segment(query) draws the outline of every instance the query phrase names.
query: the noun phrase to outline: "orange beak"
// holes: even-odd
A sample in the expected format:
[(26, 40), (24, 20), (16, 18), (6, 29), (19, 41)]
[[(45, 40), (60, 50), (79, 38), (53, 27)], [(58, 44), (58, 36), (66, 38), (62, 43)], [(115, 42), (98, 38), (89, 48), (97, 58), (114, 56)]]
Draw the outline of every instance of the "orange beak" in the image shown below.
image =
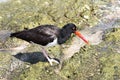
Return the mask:
[(89, 41), (84, 38), (83, 35), (78, 31), (73, 32), (79, 37), (86, 43), (89, 44)]

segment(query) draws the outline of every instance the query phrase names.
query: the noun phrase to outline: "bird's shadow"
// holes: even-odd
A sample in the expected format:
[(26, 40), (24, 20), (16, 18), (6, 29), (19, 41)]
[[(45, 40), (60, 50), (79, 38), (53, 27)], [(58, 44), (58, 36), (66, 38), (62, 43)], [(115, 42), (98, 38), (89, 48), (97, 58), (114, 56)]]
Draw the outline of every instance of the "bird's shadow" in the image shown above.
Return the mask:
[(29, 62), (27, 63), (35, 64), (39, 62), (39, 61), (42, 62), (48, 62), (48, 61), (44, 56), (42, 52), (33, 52), (29, 53), (19, 53), (15, 55), (13, 55), (14, 57), (24, 62)]

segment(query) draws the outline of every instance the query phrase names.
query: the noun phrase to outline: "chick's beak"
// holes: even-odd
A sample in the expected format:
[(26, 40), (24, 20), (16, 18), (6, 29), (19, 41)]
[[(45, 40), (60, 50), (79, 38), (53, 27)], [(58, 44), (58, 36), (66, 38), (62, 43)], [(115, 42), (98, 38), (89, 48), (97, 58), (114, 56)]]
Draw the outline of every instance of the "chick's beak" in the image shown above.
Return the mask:
[(76, 35), (80, 38), (87, 44), (89, 44), (89, 41), (85, 39), (85, 37), (78, 31), (73, 32), (76, 34), (74, 35)]

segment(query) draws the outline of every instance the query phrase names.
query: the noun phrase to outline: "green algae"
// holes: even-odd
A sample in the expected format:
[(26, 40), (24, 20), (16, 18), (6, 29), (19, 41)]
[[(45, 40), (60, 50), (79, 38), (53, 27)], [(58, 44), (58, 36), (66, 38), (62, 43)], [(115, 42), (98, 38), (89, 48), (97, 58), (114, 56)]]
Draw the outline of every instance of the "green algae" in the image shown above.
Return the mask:
[[(105, 2), (103, 1), (97, 1), (93, 3), (90, 2), (92, 1), (86, 0), (82, 1), (82, 0), (38, 0), (29, 0), (31, 1), (25, 0), (15, 0), (17, 1), (12, 0), (14, 1), (9, 1), (5, 3), (0, 3), (0, 28), (1, 30), (5, 29), (13, 31), (17, 31), (22, 30), (25, 28), (32, 28), (39, 25), (44, 24), (54, 24), (60, 26), (62, 26), (67, 23), (72, 22), (76, 24), (79, 28), (84, 28), (84, 26), (90, 26), (90, 27), (96, 24), (97, 24), (98, 19), (100, 16), (100, 12), (98, 12), (98, 7), (97, 5), (101, 3), (103, 4), (107, 3), (107, 0)], [(71, 59), (65, 61), (63, 64), (62, 68), (59, 73), (56, 74), (54, 71), (57, 67), (58, 66), (50, 66), (49, 63), (40, 62), (36, 64), (32, 65), (31, 64), (29, 68), (23, 70), (21, 74), (18, 76), (12, 77), (12, 80), (51, 80), (49, 79), (56, 80), (116, 80), (120, 79), (120, 54), (115, 50), (116, 48), (120, 49), (119, 47), (120, 45), (120, 37), (119, 32), (120, 34), (120, 29), (113, 29), (113, 32), (109, 33), (106, 34), (104, 41), (100, 45), (94, 46), (86, 46), (80, 49), (80, 52), (76, 53)], [(49, 52), (53, 55), (59, 57), (60, 52), (58, 50), (59, 46), (57, 46), (49, 50)], [(0, 57), (0, 61), (7, 61), (4, 63), (8, 64), (7, 63), (10, 59), (9, 60), (10, 55), (8, 55), (8, 57), (4, 54), (3, 53)], [(22, 42), (17, 39), (11, 39), (13, 40), (8, 40), (8, 42), (6, 42), (6, 46), (12, 45), (11, 42), (17, 42), (17, 44), (21, 44)], [(29, 49), (32, 51), (33, 47)], [(0, 64), (1, 67), (4, 64)], [(1, 73), (0, 73), (1, 76), (3, 74)], [(6, 56), (5, 58), (2, 56)], [(57, 53), (59, 54), (54, 54)]]
[(23, 73), (23, 70), (28, 68), (29, 66), (27, 62), (26, 65), (24, 65), (26, 64), (21, 61), (17, 59), (11, 55), (10, 54), (10, 53), (0, 51), (0, 80), (7, 80), (5, 79), (10, 80), (11, 80), (16, 77), (18, 77), (21, 73), (22, 71)]
[(104, 56), (100, 58), (100, 61), (103, 67), (102, 69), (102, 73), (103, 75), (101, 79), (101, 80), (105, 79), (104, 80), (106, 79), (111, 80), (116, 80), (120, 79), (120, 73), (119, 75), (120, 71), (120, 61), (119, 63), (120, 58), (120, 54), (118, 52), (117, 53), (115, 49), (117, 48), (120, 49), (119, 47), (120, 45), (120, 37), (119, 32), (120, 34), (120, 29), (113, 29), (112, 31), (114, 32), (106, 34), (105, 43), (106, 45), (107, 43), (107, 48), (105, 49), (108, 49), (107, 52), (103, 52), (104, 54)]
[[(0, 11), (1, 9), (0, 15), (1, 13), (0, 24), (1, 22), (0, 27), (3, 29), (7, 29), (14, 30), (16, 31), (21, 29), (21, 30), (25, 27), (31, 28), (39, 25), (40, 24), (56, 24), (62, 26), (67, 23), (70, 22), (76, 23), (76, 25), (80, 25), (79, 26), (85, 22), (92, 26), (96, 24), (96, 21), (90, 21), (91, 19), (95, 19), (95, 16), (97, 15), (92, 16), (95, 12), (97, 8), (97, 4), (94, 4), (94, 8), (92, 5), (90, 1), (89, 0), (83, 1), (77, 1), (71, 0), (73, 1), (61, 0), (55, 0), (51, 1), (47, 0), (38, 0), (36, 1), (32, 0), (30, 1), (18, 0), (13, 2), (9, 1), (5, 3), (0, 3), (1, 4)], [(80, 22), (83, 20), (84, 20), (84, 22)], [(4, 26), (6, 27), (3, 27)]]

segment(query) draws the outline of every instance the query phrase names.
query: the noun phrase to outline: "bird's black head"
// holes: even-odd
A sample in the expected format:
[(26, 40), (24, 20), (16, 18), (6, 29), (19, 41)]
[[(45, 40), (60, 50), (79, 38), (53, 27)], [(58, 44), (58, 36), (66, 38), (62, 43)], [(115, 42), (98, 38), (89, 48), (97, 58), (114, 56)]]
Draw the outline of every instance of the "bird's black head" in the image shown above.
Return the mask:
[(82, 35), (77, 29), (76, 25), (72, 23), (70, 23), (66, 24), (63, 28), (65, 28), (66, 32), (64, 33), (67, 33), (69, 36), (70, 38), (70, 34), (73, 33), (83, 40), (85, 42), (88, 44), (89, 44), (88, 40), (85, 39), (83, 35), (82, 37)]
[(81, 34), (77, 29), (76, 25), (72, 23), (67, 23), (69, 24), (64, 25), (60, 32), (60, 35), (58, 37), (58, 43), (61, 44), (68, 40), (70, 37), (72, 33), (73, 33), (79, 37), (88, 44), (89, 43)]
[(77, 30), (77, 29), (76, 25), (72, 23), (67, 23), (69, 24), (64, 25), (63, 29), (66, 29), (68, 32), (73, 33)]

